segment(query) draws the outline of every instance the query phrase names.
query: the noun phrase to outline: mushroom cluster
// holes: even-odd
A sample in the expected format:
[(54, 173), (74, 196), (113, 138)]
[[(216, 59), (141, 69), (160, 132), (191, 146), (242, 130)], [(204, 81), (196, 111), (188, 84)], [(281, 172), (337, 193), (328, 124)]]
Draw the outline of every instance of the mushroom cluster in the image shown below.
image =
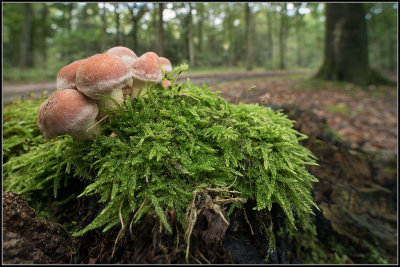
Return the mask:
[[(144, 83), (161, 83), (163, 74), (173, 71), (169, 60), (152, 52), (145, 53), (139, 57), (129, 48), (121, 46), (116, 46), (101, 54), (96, 54), (88, 58), (75, 61), (61, 68), (57, 75), (57, 91), (40, 105), (38, 115), (38, 127), (46, 138), (52, 138), (66, 133), (76, 139), (85, 140), (90, 139), (99, 132), (98, 122), (104, 118), (101, 109), (115, 109), (117, 104), (123, 105), (125, 97), (129, 95), (132, 99), (140, 95), (146, 95)], [(101, 96), (109, 96), (107, 98)]]

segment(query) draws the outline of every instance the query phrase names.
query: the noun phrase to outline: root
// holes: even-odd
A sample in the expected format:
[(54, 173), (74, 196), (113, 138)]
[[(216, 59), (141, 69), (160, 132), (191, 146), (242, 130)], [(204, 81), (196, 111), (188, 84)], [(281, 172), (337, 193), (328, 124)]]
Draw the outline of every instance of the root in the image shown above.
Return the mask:
[(197, 210), (195, 204), (197, 193), (194, 196), (192, 203), (187, 213), (186, 219), (187, 221), (187, 225), (184, 237), (186, 244), (186, 253), (185, 257), (186, 263), (189, 263), (188, 259), (189, 257), (190, 244), (190, 240), (193, 230), (195, 224), (197, 220)]
[(115, 240), (112, 252), (111, 258), (115, 257), (114, 256), (115, 251), (117, 243), (121, 238), (124, 234), (126, 229), (123, 221), (122, 214), (121, 210), (125, 199), (125, 197), (124, 197), (121, 202), (119, 209), (119, 217), (121, 224), (121, 228)]
[(245, 219), (250, 228), (251, 233), (254, 237), (254, 232), (251, 225), (249, 220), (248, 219), (247, 214), (245, 209), (243, 209)]

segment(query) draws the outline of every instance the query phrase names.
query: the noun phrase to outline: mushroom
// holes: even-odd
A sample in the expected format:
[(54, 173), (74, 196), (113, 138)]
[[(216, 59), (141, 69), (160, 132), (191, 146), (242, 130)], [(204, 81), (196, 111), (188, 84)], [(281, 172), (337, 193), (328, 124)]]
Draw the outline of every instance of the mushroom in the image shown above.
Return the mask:
[(157, 54), (153, 52), (147, 52), (141, 56), (131, 65), (131, 69), (133, 80), (133, 82), (131, 94), (131, 98), (137, 97), (141, 87), (143, 91), (142, 91), (141, 95), (144, 95), (146, 90), (144, 86), (146, 82), (159, 83), (162, 79), (162, 73), (160, 67), (160, 63), (159, 58)]
[(124, 103), (122, 89), (131, 83), (132, 78), (130, 69), (120, 57), (110, 54), (96, 54), (84, 60), (77, 69), (76, 78), (76, 85), (79, 91), (91, 98), (96, 100), (97, 104), (101, 107), (109, 109), (115, 109), (115, 103), (109, 99), (105, 99), (98, 96), (101, 95), (109, 96), (121, 105)]
[[(126, 47), (122, 46), (118, 46), (111, 48), (104, 53), (108, 54), (112, 54), (117, 56), (123, 59), (128, 66), (131, 66), (133, 63), (138, 57), (132, 50)], [(126, 95), (131, 95), (132, 80), (129, 85), (128, 85), (122, 89), (123, 96), (125, 99)]]
[(75, 81), (76, 79), (76, 71), (80, 64), (83, 60), (77, 60), (65, 66), (60, 69), (57, 75), (57, 90), (70, 89), (77, 89)]
[(95, 135), (99, 133), (99, 127), (96, 118), (98, 114), (98, 108), (95, 102), (84, 95), (76, 89), (64, 89), (54, 93), (40, 105), (38, 113), (38, 125), (40, 130), (46, 138), (51, 138), (65, 134), (69, 134), (74, 138), (80, 140), (85, 140), (90, 139)]
[(123, 59), (128, 66), (131, 66), (136, 59), (138, 59), (138, 56), (130, 49), (126, 47), (121, 46), (118, 46), (111, 48), (104, 53), (109, 54), (115, 55)]
[(172, 84), (170, 80), (162, 80), (162, 82), (161, 83), (164, 88), (170, 88)]
[(172, 67), (171, 63), (168, 58), (163, 57), (159, 57), (159, 60), (161, 65), (161, 69), (163, 73), (168, 73), (172, 72)]

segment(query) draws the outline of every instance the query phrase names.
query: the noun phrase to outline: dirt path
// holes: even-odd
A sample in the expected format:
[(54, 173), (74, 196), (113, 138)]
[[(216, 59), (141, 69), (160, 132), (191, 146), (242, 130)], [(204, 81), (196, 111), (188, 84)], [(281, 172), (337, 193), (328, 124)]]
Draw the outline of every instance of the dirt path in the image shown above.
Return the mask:
[[(229, 72), (219, 73), (191, 74), (187, 74), (181, 75), (177, 82), (181, 83), (186, 82), (188, 77), (192, 83), (200, 85), (204, 82), (207, 84), (227, 81), (231, 81), (244, 79), (268, 77), (297, 74), (305, 74), (308, 72), (280, 71), (271, 71), (255, 72)], [(3, 86), (2, 97), (3, 95), (3, 104), (8, 104), (12, 99), (16, 99), (22, 97), (26, 97), (32, 93), (37, 96), (41, 95), (46, 90), (48, 95), (55, 91), (56, 85), (55, 81), (51, 82), (30, 83), (26, 84), (18, 84), (4, 83)]]

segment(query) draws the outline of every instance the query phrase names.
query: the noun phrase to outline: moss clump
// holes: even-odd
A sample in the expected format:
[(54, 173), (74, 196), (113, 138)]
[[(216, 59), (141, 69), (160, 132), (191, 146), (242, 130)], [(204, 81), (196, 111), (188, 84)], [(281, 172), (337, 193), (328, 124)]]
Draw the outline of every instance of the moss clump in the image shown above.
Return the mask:
[(305, 165), (316, 165), (315, 158), (308, 149), (298, 143), (307, 137), (293, 129), (294, 122), (278, 111), (254, 104), (231, 105), (204, 85), (200, 88), (190, 83), (176, 84), (177, 75), (182, 69), (177, 67), (168, 78), (172, 81), (172, 88), (166, 89), (159, 84), (147, 86), (147, 97), (140, 97), (126, 101), (126, 105), (114, 111), (106, 111), (108, 118), (102, 122), (103, 134), (90, 141), (82, 142), (74, 141), (69, 137), (60, 137), (32, 147), (25, 155), (12, 158), (4, 165), (6, 188), (31, 197), (39, 193), (56, 195), (61, 183), (66, 181), (72, 175), (88, 179), (90, 183), (79, 196), (97, 194), (101, 196), (99, 201), (105, 203), (104, 209), (89, 225), (74, 234), (78, 236), (92, 229), (104, 226), (104, 232), (119, 224), (124, 226), (139, 221), (141, 217), (149, 212), (155, 211), (166, 229), (172, 231), (165, 217), (165, 210), (174, 210), (178, 220), (185, 230), (187, 226), (187, 211), (197, 193), (206, 190), (230, 189), (219, 191), (223, 198), (241, 199), (242, 201), (232, 202), (228, 215), (245, 201), (251, 199), (256, 200), (255, 210), (271, 209), (273, 203), (277, 203), (283, 210), (292, 226), (302, 228), (304, 220), (296, 220), (312, 213), (312, 206), (316, 207), (311, 196), (312, 182), (318, 181), (306, 170)]
[(11, 157), (21, 155), (27, 152), (31, 146), (46, 142), (45, 138), (41, 134), (39, 129), (36, 125), (39, 104), (44, 101), (43, 97), (38, 100), (30, 100), (24, 101), (20, 100), (16, 100), (4, 107), (3, 112), (3, 161), (6, 162)]

